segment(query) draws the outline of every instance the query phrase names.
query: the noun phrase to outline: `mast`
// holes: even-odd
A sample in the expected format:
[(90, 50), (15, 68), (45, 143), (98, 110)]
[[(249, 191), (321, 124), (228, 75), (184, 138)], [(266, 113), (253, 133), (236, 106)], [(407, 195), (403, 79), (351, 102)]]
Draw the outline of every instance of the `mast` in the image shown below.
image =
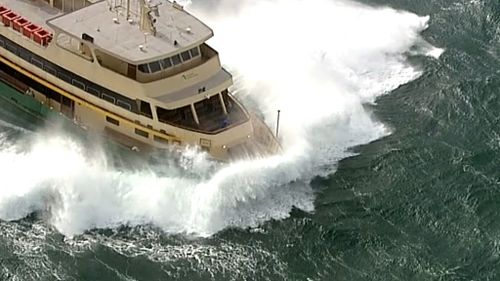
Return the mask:
[(151, 15), (152, 10), (150, 6), (148, 4), (147, 5), (145, 0), (140, 0), (140, 27), (141, 31), (151, 34), (156, 37), (156, 29), (154, 25), (155, 21), (156, 21)]
[(127, 0), (127, 6), (126, 19), (129, 20), (130, 18), (130, 0)]

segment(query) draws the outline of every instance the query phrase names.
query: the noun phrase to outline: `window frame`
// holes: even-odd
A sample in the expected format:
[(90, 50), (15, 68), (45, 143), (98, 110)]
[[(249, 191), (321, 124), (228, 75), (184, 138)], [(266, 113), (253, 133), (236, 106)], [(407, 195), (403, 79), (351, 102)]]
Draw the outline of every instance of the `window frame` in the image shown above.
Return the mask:
[[(192, 59), (191, 55), (189, 50), (187, 50), (181, 53), (180, 54), (181, 58), (183, 62), (186, 62)], [(184, 57), (185, 53), (188, 56), (190, 57), (186, 59)]]
[[(182, 59), (180, 55), (181, 54), (177, 54), (173, 56), (172, 55), (171, 59), (174, 67), (179, 65), (182, 64)], [(179, 60), (177, 64), (174, 59), (174, 58), (179, 58), (177, 59)]]
[[(116, 98), (108, 94), (103, 92), (102, 94), (101, 92), (101, 99), (102, 99), (110, 103), (115, 104), (116, 102)], [(112, 102), (111, 103), (111, 98), (114, 101)], [(109, 100), (107, 99), (108, 97), (109, 99)]]
[[(160, 61), (155, 61), (151, 62), (147, 64), (150, 71), (150, 73), (156, 73), (162, 71), (162, 67), (161, 66)], [(158, 69), (153, 69), (153, 66), (156, 66), (157, 68)]]
[(132, 106), (131, 104), (120, 99), (117, 99), (116, 101), (116, 105), (120, 107), (129, 111), (132, 111)]
[[(199, 54), (201, 54), (198, 46), (189, 50), (190, 53), (192, 58), (196, 58), (197, 57), (201, 55)], [(193, 52), (196, 51), (196, 55), (193, 55)]]
[[(172, 61), (170, 57), (160, 60), (160, 63), (162, 70), (165, 70), (173, 67), (173, 65)], [(169, 65), (167, 65), (165, 63), (167, 60)]]
[(107, 122), (112, 124), (116, 126), (120, 126), (120, 121), (116, 119), (109, 116), (106, 116), (106, 120)]

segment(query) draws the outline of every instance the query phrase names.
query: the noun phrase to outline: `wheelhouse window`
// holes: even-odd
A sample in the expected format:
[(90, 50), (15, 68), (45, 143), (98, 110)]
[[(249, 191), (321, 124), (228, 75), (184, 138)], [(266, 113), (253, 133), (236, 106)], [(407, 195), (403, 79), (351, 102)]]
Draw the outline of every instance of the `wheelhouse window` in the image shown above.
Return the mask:
[(149, 68), (148, 64), (142, 64), (138, 66), (138, 70), (144, 73), (151, 73), (149, 69)]
[(167, 59), (163, 59), (161, 62), (162, 69), (167, 69), (171, 67), (172, 67), (172, 63), (170, 58), (166, 58)]
[(191, 106), (189, 105), (177, 109), (169, 110), (159, 107), (157, 107), (157, 113), (159, 121), (165, 123), (175, 125), (179, 125), (184, 127), (193, 128), (197, 128), (198, 126), (194, 119), (193, 114), (191, 110)]
[(200, 55), (199, 48), (200, 47), (196, 47), (190, 50), (190, 51), (192, 58), (194, 58)]
[(181, 55), (183, 61), (185, 62), (191, 59), (191, 55), (189, 51), (184, 51), (186, 52), (182, 52)]
[(153, 73), (161, 71), (161, 67), (159, 61), (157, 61), (149, 63), (149, 68), (151, 72), (152, 73)]
[[(198, 102), (193, 105), (195, 113), (191, 111), (191, 104), (178, 109), (168, 110), (157, 106), (157, 112), (159, 121), (165, 123), (203, 132), (211, 133), (223, 130), (226, 128), (231, 127), (246, 122), (249, 118), (248, 116), (240, 105), (232, 99), (227, 90), (220, 92)], [(194, 119), (194, 114), (196, 114), (198, 124)]]
[(224, 128), (230, 125), (226, 115), (223, 108), (220, 98), (218, 94), (216, 94), (207, 99), (206, 99), (194, 104), (195, 108), (200, 124), (200, 128), (205, 131), (214, 131), (219, 129)]
[(189, 61), (200, 56), (200, 51), (199, 46), (185, 51), (179, 54), (174, 55), (168, 58), (166, 58), (156, 61), (144, 64), (138, 65), (138, 70), (143, 73), (156, 73), (162, 71)]
[(178, 65), (182, 63), (180, 55), (176, 54), (178, 55), (176, 55), (172, 57), (172, 61), (174, 65)]

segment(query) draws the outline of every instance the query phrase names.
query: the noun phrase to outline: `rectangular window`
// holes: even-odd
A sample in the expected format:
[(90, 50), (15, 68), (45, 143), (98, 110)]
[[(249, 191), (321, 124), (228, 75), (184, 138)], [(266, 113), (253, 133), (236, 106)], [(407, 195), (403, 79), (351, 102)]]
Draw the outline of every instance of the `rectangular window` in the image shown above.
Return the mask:
[(148, 64), (142, 64), (138, 66), (139, 71), (143, 72), (144, 73), (150, 73), (149, 66), (148, 68)]
[(114, 104), (115, 102), (115, 98), (107, 94), (103, 93), (102, 95), (102, 99)]
[(193, 58), (199, 56), (200, 54), (198, 47), (196, 47), (190, 50), (191, 55)]
[(31, 54), (25, 50), (21, 49), (20, 48), (19, 53), (20, 57), (26, 61), (30, 62), (31, 56)]
[(5, 42), (2, 37), (1, 39), (0, 37), (0, 45), (1, 47), (5, 47)]
[(157, 61), (149, 63), (149, 68), (151, 72), (151, 73), (155, 73), (160, 71), (161, 69), (160, 63)]
[(36, 66), (43, 69), (43, 63), (38, 59), (34, 57), (31, 58), (31, 63)]
[(152, 114), (151, 107), (149, 103), (141, 100), (139, 100), (140, 105), (139, 107), (141, 115), (151, 118), (152, 118)]
[(85, 84), (75, 79), (72, 79), (72, 84), (77, 87), (83, 90), (85, 90)]
[(127, 110), (131, 111), (131, 105), (129, 103), (118, 99), (117, 101), (117, 105)]
[(93, 95), (99, 97), (100, 97), (100, 92), (96, 89), (90, 86), (87, 86), (87, 92), (88, 92)]
[(119, 121), (115, 119), (108, 116), (106, 116), (106, 121), (117, 126), (119, 126)]
[(137, 128), (135, 128), (135, 132), (136, 134), (146, 138), (149, 138), (149, 136), (148, 132), (141, 130)]
[(168, 141), (168, 140), (159, 136), (154, 135), (154, 141), (166, 144), (170, 143)]
[(170, 58), (167, 58), (161, 61), (162, 70), (163, 69), (167, 69), (171, 67), (172, 67), (172, 63)]
[(9, 42), (7, 42), (6, 49), (15, 54), (17, 54), (17, 47), (13, 44)]
[(63, 72), (58, 72), (57, 76), (61, 79), (69, 83), (71, 83), (71, 77), (65, 73)]
[(182, 63), (180, 55), (176, 54), (178, 55), (176, 55), (171, 58), (174, 66), (177, 65), (181, 64)]
[(47, 64), (45, 65), (44, 66), (44, 70), (52, 75), (56, 76), (56, 70), (51, 66)]
[(190, 55), (189, 51), (184, 51), (186, 52), (181, 53), (182, 58), (184, 62), (185, 62), (191, 59), (191, 55)]

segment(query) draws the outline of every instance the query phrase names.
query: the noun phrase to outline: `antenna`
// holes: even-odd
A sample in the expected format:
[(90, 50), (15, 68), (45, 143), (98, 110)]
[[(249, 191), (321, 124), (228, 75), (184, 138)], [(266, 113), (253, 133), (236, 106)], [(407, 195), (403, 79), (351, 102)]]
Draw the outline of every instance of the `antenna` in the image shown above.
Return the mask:
[(276, 132), (276, 138), (280, 137), (279, 136), (279, 132), (280, 118), (280, 112), (282, 111), (278, 110), (277, 113), (277, 117)]

